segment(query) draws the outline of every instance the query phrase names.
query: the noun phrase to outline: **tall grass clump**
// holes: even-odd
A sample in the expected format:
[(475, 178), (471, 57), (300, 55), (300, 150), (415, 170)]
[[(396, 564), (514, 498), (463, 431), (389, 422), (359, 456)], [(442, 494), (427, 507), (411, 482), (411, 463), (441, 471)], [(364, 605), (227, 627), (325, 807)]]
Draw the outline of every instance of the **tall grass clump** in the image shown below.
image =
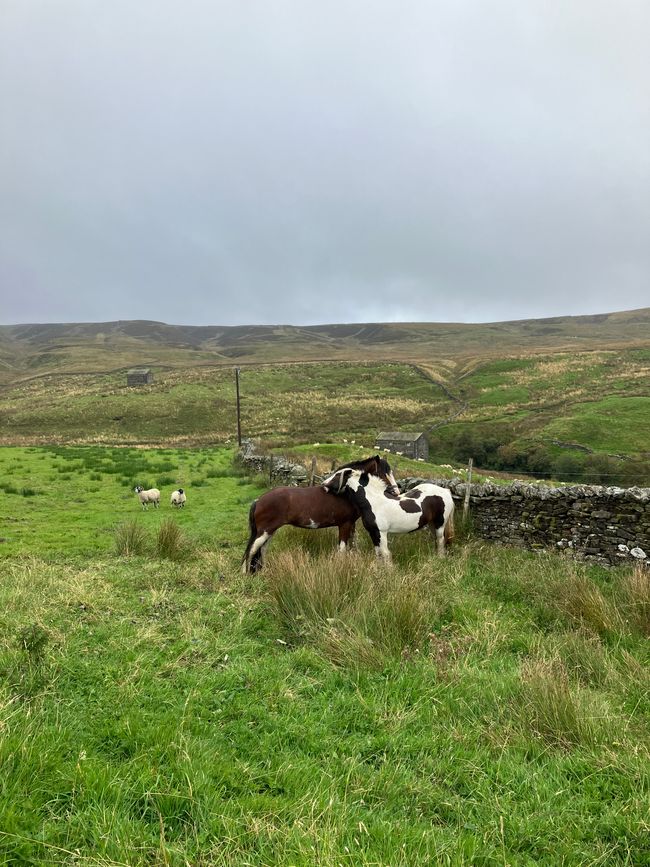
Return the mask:
[(639, 564), (633, 572), (623, 579), (620, 585), (618, 594), (619, 598), (618, 606), (621, 611), (626, 622), (632, 627), (646, 636), (650, 636), (650, 568)]
[(578, 688), (577, 684), (571, 682), (567, 669), (561, 660), (557, 657), (548, 659), (532, 659), (523, 666), (521, 674), (522, 690), (519, 700), (522, 724), (527, 734), (531, 732), (551, 747), (569, 748), (584, 744), (594, 744), (598, 739), (599, 731), (596, 722), (597, 717), (587, 700), (586, 694)]
[(138, 521), (131, 519), (120, 524), (115, 531), (115, 551), (120, 556), (137, 556), (146, 554), (149, 548), (146, 530)]
[(553, 603), (559, 612), (575, 623), (600, 635), (610, 633), (620, 628), (621, 624), (618, 612), (613, 604), (606, 598), (593, 580), (580, 573), (575, 573), (563, 579), (554, 581), (549, 588), (552, 594)]
[(269, 563), (265, 575), (274, 613), (290, 640), (312, 643), (336, 664), (378, 665), (387, 657), (393, 657), (423, 648), (440, 611), (440, 604), (431, 568), (408, 571), (389, 568), (352, 552), (342, 557), (337, 554), (311, 558), (302, 551), (279, 552)]
[(541, 654), (550, 647), (554, 655), (560, 658), (569, 675), (586, 686), (595, 687), (603, 687), (615, 674), (615, 669), (611, 654), (597, 636), (577, 630), (564, 632), (551, 637), (545, 636), (538, 641), (538, 650)]
[(181, 559), (187, 550), (187, 541), (179, 526), (173, 518), (166, 518), (161, 524), (158, 530), (156, 538), (155, 548), (157, 556), (164, 559), (175, 560)]

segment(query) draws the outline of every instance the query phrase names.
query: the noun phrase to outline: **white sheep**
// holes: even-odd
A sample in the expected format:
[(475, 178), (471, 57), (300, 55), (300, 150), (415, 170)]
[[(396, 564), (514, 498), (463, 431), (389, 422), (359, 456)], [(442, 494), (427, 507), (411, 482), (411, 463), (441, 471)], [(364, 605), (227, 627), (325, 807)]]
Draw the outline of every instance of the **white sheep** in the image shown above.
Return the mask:
[(160, 491), (156, 487), (145, 491), (141, 485), (136, 485), (134, 489), (135, 492), (138, 496), (144, 511), (148, 508), (148, 503), (153, 503), (154, 508), (158, 508), (160, 501)]
[(186, 495), (183, 489), (181, 488), (171, 493), (171, 505), (181, 508), (185, 506), (186, 499)]

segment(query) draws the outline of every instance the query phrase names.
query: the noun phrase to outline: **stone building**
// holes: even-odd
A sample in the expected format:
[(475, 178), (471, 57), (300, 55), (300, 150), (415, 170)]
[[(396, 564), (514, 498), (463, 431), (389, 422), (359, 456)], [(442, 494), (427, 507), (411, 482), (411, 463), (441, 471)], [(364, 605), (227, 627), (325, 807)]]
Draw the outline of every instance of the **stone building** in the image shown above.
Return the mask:
[(429, 455), (429, 445), (425, 434), (416, 432), (382, 432), (377, 435), (375, 447), (379, 449), (386, 449), (393, 453), (400, 453), (410, 458), (427, 460)]
[(150, 368), (134, 368), (127, 371), (127, 386), (137, 386), (149, 384), (153, 382), (153, 374)]

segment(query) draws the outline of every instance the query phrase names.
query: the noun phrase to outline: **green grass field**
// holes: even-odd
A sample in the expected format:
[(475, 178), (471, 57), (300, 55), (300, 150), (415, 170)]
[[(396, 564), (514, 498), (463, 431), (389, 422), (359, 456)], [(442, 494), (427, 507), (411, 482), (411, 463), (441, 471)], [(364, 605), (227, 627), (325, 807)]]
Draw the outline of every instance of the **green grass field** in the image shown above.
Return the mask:
[[(172, 514), (180, 527), (191, 526), (193, 538), (200, 545), (216, 546), (229, 543), (234, 517), (244, 514), (258, 490), (249, 480), (236, 474), (232, 467), (233, 449), (175, 450), (153, 450), (89, 447), (0, 448), (0, 490), (2, 494), (0, 509), (0, 558), (21, 554), (49, 557), (107, 554), (113, 549), (115, 525), (132, 517), (152, 533), (157, 531), (161, 522)], [(144, 512), (133, 490), (136, 484), (161, 489), (161, 507), (155, 511), (151, 505)], [(184, 487), (191, 509), (172, 510), (169, 497), (176, 487)], [(240, 536), (247, 529), (243, 521)]]
[[(650, 703), (650, 586), (647, 572), (581, 566), (557, 555), (537, 555), (460, 540), (446, 560), (433, 559), (428, 538), (421, 535), (394, 539), (395, 568), (376, 565), (365, 538), (348, 558), (332, 557), (332, 533), (282, 530), (272, 544), (266, 572), (242, 577), (238, 567), (247, 533), (248, 503), (261, 489), (232, 469), (229, 449), (48, 448), (0, 448), (2, 580), (0, 584), (0, 862), (12, 865), (377, 865), (452, 864), (650, 865)], [(159, 529), (170, 516), (185, 537), (177, 560), (155, 553)], [(135, 557), (116, 553), (116, 527), (141, 528), (147, 551)], [(131, 486), (160, 481), (164, 502), (159, 512), (142, 512)], [(172, 514), (167, 495), (178, 483), (188, 490), (187, 508)]]
[[(125, 387), (123, 374), (53, 375), (18, 383), (0, 393), (0, 411), (3, 421), (1, 441), (7, 444), (37, 444), (42, 442), (188, 445), (226, 443), (236, 432), (234, 377), (231, 369), (201, 367), (157, 372), (155, 384), (137, 389)], [(411, 428), (443, 418), (449, 413), (450, 402), (439, 387), (411, 366), (391, 363), (363, 364), (334, 363), (330, 364), (295, 364), (247, 369), (242, 374), (242, 428), (247, 435), (293, 442), (363, 434), (374, 438), (379, 418), (388, 428), (396, 426)]]

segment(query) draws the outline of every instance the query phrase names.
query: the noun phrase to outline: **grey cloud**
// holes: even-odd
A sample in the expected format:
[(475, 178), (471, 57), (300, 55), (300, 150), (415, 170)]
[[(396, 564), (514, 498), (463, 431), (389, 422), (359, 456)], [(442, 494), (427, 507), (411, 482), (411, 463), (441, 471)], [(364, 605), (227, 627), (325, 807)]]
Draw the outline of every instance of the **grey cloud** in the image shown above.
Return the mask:
[(633, 2), (412, 2), (205, 2), (64, 0), (52, 5), (9, 0), (2, 5), (0, 35), (0, 320), (5, 322), (150, 318), (198, 324), (388, 320), (483, 320), (604, 311), (650, 305), (650, 113), (648, 109), (650, 6)]

